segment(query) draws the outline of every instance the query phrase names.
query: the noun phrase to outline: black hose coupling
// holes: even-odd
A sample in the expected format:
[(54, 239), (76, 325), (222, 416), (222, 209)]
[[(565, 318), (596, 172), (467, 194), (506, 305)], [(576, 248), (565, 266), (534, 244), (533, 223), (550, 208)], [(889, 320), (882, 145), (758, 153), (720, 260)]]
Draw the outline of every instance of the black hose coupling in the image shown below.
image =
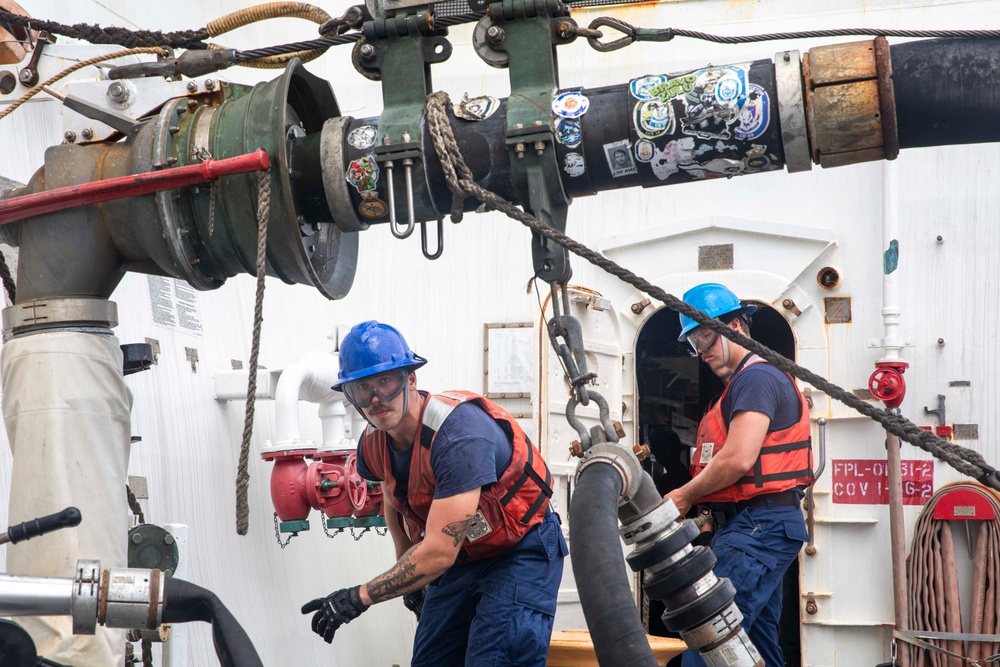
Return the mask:
[(626, 559), (633, 572), (644, 571), (643, 589), (650, 598), (662, 601), (666, 609), (662, 616), (665, 627), (671, 631), (678, 632), (690, 648), (697, 649), (708, 667), (763, 667), (763, 660), (741, 626), (743, 617), (734, 601), (736, 590), (728, 579), (716, 577), (712, 571), (717, 559), (709, 548), (702, 546), (693, 547), (691, 543), (701, 531), (692, 520), (677, 521), (679, 514), (672, 501), (665, 500), (622, 525), (620, 533), (626, 544), (635, 544), (635, 549)]

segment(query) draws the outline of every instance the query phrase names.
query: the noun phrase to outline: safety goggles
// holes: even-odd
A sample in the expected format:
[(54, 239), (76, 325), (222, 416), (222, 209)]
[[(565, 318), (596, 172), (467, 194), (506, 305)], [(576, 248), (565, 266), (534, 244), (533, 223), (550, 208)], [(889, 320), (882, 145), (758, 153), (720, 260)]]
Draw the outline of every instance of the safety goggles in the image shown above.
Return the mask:
[(342, 388), (346, 396), (351, 403), (361, 409), (368, 408), (376, 395), (383, 402), (393, 401), (404, 390), (407, 373), (406, 369), (396, 369), (369, 377), (345, 383)]
[(693, 350), (695, 355), (699, 355), (711, 348), (719, 337), (718, 333), (704, 327), (698, 327), (687, 336), (687, 340)]

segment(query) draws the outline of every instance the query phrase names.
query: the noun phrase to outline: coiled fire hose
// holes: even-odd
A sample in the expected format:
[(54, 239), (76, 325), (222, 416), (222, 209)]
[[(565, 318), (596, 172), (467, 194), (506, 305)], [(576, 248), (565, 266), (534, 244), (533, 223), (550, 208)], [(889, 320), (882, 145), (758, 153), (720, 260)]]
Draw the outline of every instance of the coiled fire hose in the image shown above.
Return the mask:
[[(976, 641), (996, 639), (1000, 629), (1000, 616), (997, 611), (1000, 601), (1000, 495), (984, 486), (973, 483), (960, 483), (943, 487), (928, 502), (916, 523), (908, 567), (909, 631), (895, 631), (894, 636), (910, 644), (907, 648), (910, 667), (963, 667), (967, 665), (983, 665), (1000, 660), (1000, 645), (995, 641)], [(952, 532), (951, 521), (935, 518), (935, 509), (947, 494), (959, 490), (973, 493), (977, 503), (961, 509), (971, 513), (981, 506), (992, 507), (992, 518), (981, 520), (976, 535), (973, 568), (971, 609), (968, 634), (963, 632), (955, 547)]]

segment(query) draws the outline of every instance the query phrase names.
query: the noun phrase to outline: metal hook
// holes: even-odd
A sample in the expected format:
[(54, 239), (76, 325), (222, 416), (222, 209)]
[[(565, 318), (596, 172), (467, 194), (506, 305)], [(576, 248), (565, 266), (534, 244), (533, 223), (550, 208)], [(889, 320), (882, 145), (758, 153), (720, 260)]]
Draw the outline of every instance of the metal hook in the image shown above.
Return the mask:
[[(610, 418), (610, 410), (606, 399), (598, 392), (591, 390), (585, 390), (589, 399), (595, 401), (599, 408), (601, 427), (608, 442), (618, 443), (620, 439), (613, 423)], [(565, 414), (568, 422), (577, 432), (580, 437), (580, 442), (584, 452), (592, 445), (592, 437), (587, 428), (576, 415), (576, 406), (582, 402), (576, 395), (567, 402)]]
[(440, 257), (443, 252), (443, 218), (438, 218), (437, 223), (437, 249), (435, 253), (429, 254), (427, 247), (427, 233), (426, 231), (427, 221), (421, 221), (421, 242), (423, 255), (429, 260), (434, 260)]

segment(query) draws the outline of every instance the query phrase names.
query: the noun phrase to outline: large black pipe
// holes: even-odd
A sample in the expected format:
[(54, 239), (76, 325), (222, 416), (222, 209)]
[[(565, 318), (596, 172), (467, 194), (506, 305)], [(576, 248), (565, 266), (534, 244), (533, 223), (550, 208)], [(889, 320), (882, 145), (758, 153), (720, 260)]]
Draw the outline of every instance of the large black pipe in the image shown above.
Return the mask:
[(598, 462), (586, 467), (580, 475), (572, 497), (570, 509), (570, 532), (573, 543), (571, 558), (581, 602), (599, 664), (603, 667), (653, 667), (657, 664), (643, 629), (629, 585), (617, 529), (618, 525), (617, 507), (622, 487), (622, 476), (612, 465)]
[(162, 617), (163, 623), (176, 623), (196, 621), (203, 621), (211, 624), (214, 644), (217, 656), (222, 667), (264, 667), (249, 637), (236, 619), (215, 594), (208, 590), (186, 581), (171, 577), (166, 579), (164, 587), (164, 606)]
[(991, 142), (1000, 141), (1000, 39), (938, 39), (911, 42), (891, 46), (890, 50), (900, 148)]

